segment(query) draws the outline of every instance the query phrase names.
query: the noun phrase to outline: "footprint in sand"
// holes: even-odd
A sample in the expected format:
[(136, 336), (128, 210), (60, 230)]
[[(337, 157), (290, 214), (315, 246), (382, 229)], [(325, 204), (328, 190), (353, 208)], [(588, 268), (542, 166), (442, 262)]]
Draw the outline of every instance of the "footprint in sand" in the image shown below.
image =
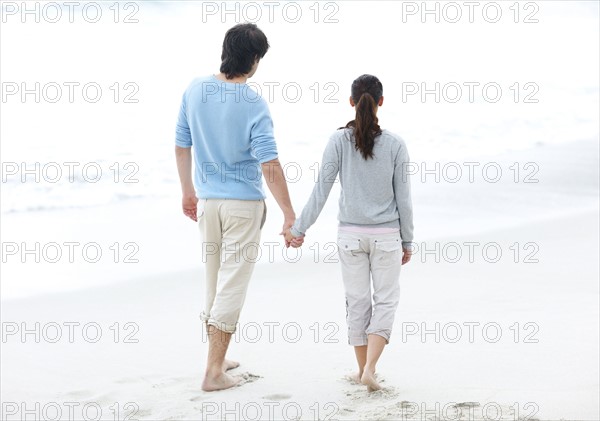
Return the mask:
[(481, 406), (479, 402), (460, 402), (462, 403), (457, 403), (455, 406), (458, 408), (464, 408), (477, 407)]
[(399, 392), (393, 387), (383, 387), (382, 389), (369, 393), (369, 396), (375, 398), (395, 399), (399, 396)]
[(96, 395), (91, 397), (87, 399), (90, 403), (93, 403), (102, 406), (109, 406), (113, 403), (117, 401), (116, 396), (115, 396), (111, 394), (102, 394), (100, 395)]
[[(140, 409), (136, 412), (131, 414), (128, 416), (133, 417), (130, 419), (137, 419), (137, 417), (144, 417), (147, 419), (153, 419), (152, 414), (153, 416), (153, 414), (152, 410)], [(124, 418), (127, 419), (129, 418)]]
[(253, 382), (261, 378), (261, 376), (253, 374), (248, 372), (245, 372), (238, 375), (242, 378), (242, 379), (238, 386), (240, 386), (244, 384)]
[(396, 388), (392, 387), (383, 387), (378, 391), (368, 392), (366, 388), (358, 388), (351, 390), (346, 390), (345, 395), (352, 401), (369, 401), (394, 400), (398, 398), (399, 394)]
[(75, 390), (77, 391), (73, 391), (66, 393), (66, 396), (72, 398), (81, 399), (81, 398), (90, 396), (92, 393), (91, 391), (81, 390)]
[(140, 380), (136, 378), (123, 378), (115, 380), (115, 383), (120, 384), (124, 384), (137, 382)]
[(292, 396), (287, 394), (279, 394), (275, 393), (277, 394), (273, 394), (267, 395), (262, 397), (262, 399), (268, 400), (272, 400), (276, 401), (281, 400), (286, 400), (291, 399)]
[(115, 402), (115, 397), (111, 394), (97, 394), (91, 391), (81, 390), (72, 391), (65, 394), (66, 398), (76, 400), (83, 403), (91, 403), (96, 404), (102, 406), (109, 406), (110, 404)]

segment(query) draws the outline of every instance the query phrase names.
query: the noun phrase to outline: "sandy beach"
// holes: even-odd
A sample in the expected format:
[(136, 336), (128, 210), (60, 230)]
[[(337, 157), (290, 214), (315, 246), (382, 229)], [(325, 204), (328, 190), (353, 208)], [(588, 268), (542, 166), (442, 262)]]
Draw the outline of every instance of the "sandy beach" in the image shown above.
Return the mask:
[[(80, 289), (2, 300), (2, 420), (20, 419), (27, 410), (39, 419), (98, 419), (193, 420), (216, 419), (407, 419), (473, 419), (590, 420), (598, 418), (598, 144), (596, 139), (563, 145), (547, 146), (478, 160), (504, 163), (534, 161), (539, 165), (538, 184), (526, 184), (510, 181), (445, 184), (414, 181), (418, 250), (401, 274), (401, 298), (393, 336), (377, 369), (384, 389), (372, 394), (345, 379), (355, 369), (352, 348), (347, 345), (344, 300), (339, 265), (330, 245), (335, 239), (335, 194), (306, 242), (299, 260), (263, 257), (257, 265), (241, 320), (229, 356), (242, 364), (234, 373), (245, 375), (244, 385), (227, 391), (208, 393), (200, 390), (207, 347), (199, 316), (203, 301), (201, 247), (196, 227), (179, 216), (178, 202), (157, 206), (151, 214), (131, 206), (103, 212), (107, 222), (122, 214), (119, 231), (123, 238), (135, 238), (140, 246), (141, 263), (157, 273), (138, 276), (139, 267), (75, 265), (82, 279), (97, 272), (98, 280), (80, 283)], [(73, 210), (68, 229), (48, 228), (48, 236), (61, 234), (68, 239), (90, 220), (89, 210)], [(272, 211), (261, 242), (277, 241), (278, 213)], [(51, 280), (61, 271), (47, 264), (28, 275), (46, 271)], [(15, 235), (16, 225), (8, 223), (3, 231), (4, 242)], [(291, 186), (296, 206), (302, 206), (301, 186)], [(95, 239), (102, 244), (106, 225), (99, 219)], [(3, 274), (19, 273), (18, 261), (4, 265)], [(24, 235), (33, 237), (42, 219), (32, 221)], [(19, 280), (3, 276), (3, 293)]]
[[(591, 1), (453, 2), (369, 1), (282, 2), (134, 0), (130, 1), (0, 1), (0, 148), (2, 172), (0, 187), (0, 417), (1, 421), (186, 420), (600, 421), (600, 231), (600, 86), (600, 3)], [(347, 338), (345, 299), (337, 250), (339, 182), (300, 249), (286, 249), (280, 235), (284, 216), (266, 187), (268, 213), (259, 246), (260, 255), (227, 357), (242, 364), (230, 372), (245, 379), (239, 387), (217, 392), (201, 391), (209, 344), (200, 317), (205, 303), (203, 245), (197, 224), (184, 216), (174, 146), (182, 95), (194, 78), (219, 74), (226, 30), (245, 21), (256, 23), (267, 35), (270, 47), (248, 85), (266, 100), (273, 122), (275, 140), (296, 215), (300, 214), (315, 185), (325, 146), (333, 131), (357, 116), (349, 104), (352, 81), (366, 72), (380, 78), (385, 99), (376, 113), (380, 126), (405, 140), (410, 157), (415, 250), (411, 262), (401, 268), (399, 305), (391, 338), (377, 366), (377, 380), (384, 388), (373, 393), (349, 380), (357, 362)], [(193, 159), (214, 165), (221, 159), (206, 154)], [(217, 128), (210, 142), (233, 139)]]

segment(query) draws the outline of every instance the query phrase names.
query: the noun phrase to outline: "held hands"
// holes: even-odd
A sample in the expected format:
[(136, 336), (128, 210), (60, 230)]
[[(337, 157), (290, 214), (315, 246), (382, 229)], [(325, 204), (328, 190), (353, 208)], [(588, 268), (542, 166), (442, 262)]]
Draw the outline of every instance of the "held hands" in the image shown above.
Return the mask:
[(284, 236), (285, 244), (286, 247), (290, 247), (297, 248), (303, 245), (304, 239), (304, 235), (298, 237), (294, 237), (291, 232), (291, 228), (295, 221), (295, 216), (289, 216), (285, 217), (283, 228), (280, 234)]
[[(284, 236), (285, 244), (286, 247), (290, 247), (291, 243), (291, 238), (289, 241), (288, 239), (291, 235), (285, 234), (290, 232), (290, 229), (293, 225), (295, 221), (295, 215), (291, 214), (288, 215), (284, 214), (284, 223), (282, 229), (282, 231), (278, 234)], [(293, 247), (297, 247), (299, 246), (295, 246)]]
[(289, 228), (283, 232), (284, 238), (285, 236), (286, 247), (293, 246), (291, 247), (296, 248), (301, 247), (304, 241), (304, 235), (298, 237), (294, 237)]

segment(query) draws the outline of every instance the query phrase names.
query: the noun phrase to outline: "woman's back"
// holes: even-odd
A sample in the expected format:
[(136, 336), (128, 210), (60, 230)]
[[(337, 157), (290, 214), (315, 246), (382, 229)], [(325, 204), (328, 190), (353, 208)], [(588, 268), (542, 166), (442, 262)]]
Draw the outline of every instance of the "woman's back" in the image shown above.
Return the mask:
[(351, 106), (355, 108), (355, 119), (349, 122), (332, 135), (324, 151), (319, 177), (307, 204), (290, 230), (291, 236), (296, 238), (304, 234), (309, 227), (315, 222), (325, 203), (338, 174), (340, 179), (342, 190), (339, 201), (338, 219), (341, 226), (353, 225), (366, 228), (370, 230), (383, 228), (400, 230), (403, 246), (409, 246), (413, 238), (412, 209), (408, 169), (409, 157), (405, 142), (398, 136), (386, 130), (381, 129), (377, 115), (378, 107), (383, 104), (383, 87), (379, 79), (371, 75), (362, 75), (353, 82), (349, 101)]
[[(336, 154), (328, 159), (324, 156), (324, 170), (326, 162), (333, 162), (336, 157), (342, 191), (339, 200), (339, 222), (348, 224), (365, 225), (382, 224), (399, 219), (398, 206), (394, 192), (404, 186), (400, 184), (406, 184), (409, 180), (403, 180), (402, 172), (404, 163), (408, 162), (408, 155), (404, 141), (398, 136), (386, 130), (380, 135), (375, 138), (372, 158), (364, 159), (360, 151), (356, 149), (351, 128), (338, 130), (330, 139)], [(330, 164), (331, 170), (335, 167)]]

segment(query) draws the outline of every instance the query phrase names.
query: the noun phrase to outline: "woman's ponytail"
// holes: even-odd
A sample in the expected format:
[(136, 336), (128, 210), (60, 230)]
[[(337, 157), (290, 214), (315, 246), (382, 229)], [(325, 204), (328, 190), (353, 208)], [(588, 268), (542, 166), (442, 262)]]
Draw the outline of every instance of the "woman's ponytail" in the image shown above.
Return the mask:
[(363, 75), (355, 80), (352, 85), (352, 97), (355, 104), (356, 114), (355, 119), (349, 122), (345, 128), (353, 128), (353, 134), (355, 143), (355, 147), (361, 154), (365, 160), (373, 157), (373, 150), (375, 143), (375, 138), (380, 135), (382, 131), (378, 123), (378, 119), (376, 114), (377, 104), (382, 95), (382, 84), (375, 76), (369, 75)]

